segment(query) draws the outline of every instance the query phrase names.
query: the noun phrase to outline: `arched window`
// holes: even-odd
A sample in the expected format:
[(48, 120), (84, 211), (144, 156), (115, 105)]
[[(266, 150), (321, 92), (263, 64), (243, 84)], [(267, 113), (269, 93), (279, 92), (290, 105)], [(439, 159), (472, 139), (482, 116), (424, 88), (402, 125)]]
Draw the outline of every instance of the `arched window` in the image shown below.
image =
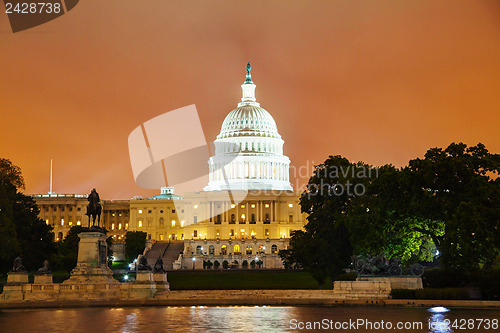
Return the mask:
[(238, 245), (234, 245), (233, 252), (235, 255), (240, 254), (240, 246)]
[(215, 251), (215, 247), (212, 245), (210, 245), (209, 248), (209, 255), (214, 255)]
[(196, 248), (196, 254), (198, 255), (202, 255), (203, 253), (203, 247), (200, 245), (199, 244)]
[(270, 218), (269, 213), (266, 213), (265, 216), (265, 221), (263, 222), (268, 223), (270, 222)]
[(231, 214), (231, 215), (230, 223), (233, 223), (234, 225), (235, 221), (235, 214)]
[(57, 238), (58, 241), (62, 241), (63, 239), (63, 233), (61, 232), (59, 232)]
[(251, 223), (255, 223), (256, 222), (255, 215), (256, 214), (252, 214), (251, 217)]
[(164, 226), (164, 218), (163, 217), (159, 219), (159, 226), (162, 227)]
[(253, 251), (251, 244), (250, 246), (249, 244), (246, 248), (246, 253), (247, 255), (251, 255)]
[(222, 245), (221, 250), (221, 255), (227, 255), (227, 247), (226, 245)]
[(274, 243), (271, 247), (271, 253), (276, 254), (278, 251), (277, 245), (275, 244)]

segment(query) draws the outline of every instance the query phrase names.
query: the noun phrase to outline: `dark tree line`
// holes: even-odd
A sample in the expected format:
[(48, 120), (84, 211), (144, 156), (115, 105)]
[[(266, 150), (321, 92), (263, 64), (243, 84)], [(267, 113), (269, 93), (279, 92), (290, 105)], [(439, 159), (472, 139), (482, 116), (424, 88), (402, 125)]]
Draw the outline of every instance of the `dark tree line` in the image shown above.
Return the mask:
[[(309, 214), (305, 230), (292, 232), (289, 249), (279, 253), (287, 266), (295, 265), (311, 272), (320, 283), (328, 277), (333, 278), (350, 264), (350, 257), (354, 254), (385, 254), (389, 257), (398, 256), (405, 262), (431, 261), (437, 258), (445, 269), (466, 271), (488, 269), (500, 264), (500, 155), (489, 153), (483, 144), (469, 147), (462, 143), (452, 143), (446, 149), (434, 148), (428, 150), (423, 159), (413, 159), (403, 168), (386, 165), (376, 169), (362, 162), (353, 163), (340, 156), (331, 156), (316, 168), (308, 183), (308, 187), (301, 197), (301, 210)], [(353, 184), (360, 184), (357, 191), (353, 191)]]
[(46, 224), (45, 222), (38, 218), (39, 210), (34, 201), (30, 196), (24, 195), (21, 191), (24, 187), (24, 180), (22, 176), (20, 168), (12, 164), (11, 160), (0, 158), (0, 272), (7, 272), (12, 266), (13, 259), (18, 256), (22, 257), (24, 266), (30, 269), (35, 269), (41, 267), (43, 261), (47, 259), (51, 260), (56, 251), (52, 227)]

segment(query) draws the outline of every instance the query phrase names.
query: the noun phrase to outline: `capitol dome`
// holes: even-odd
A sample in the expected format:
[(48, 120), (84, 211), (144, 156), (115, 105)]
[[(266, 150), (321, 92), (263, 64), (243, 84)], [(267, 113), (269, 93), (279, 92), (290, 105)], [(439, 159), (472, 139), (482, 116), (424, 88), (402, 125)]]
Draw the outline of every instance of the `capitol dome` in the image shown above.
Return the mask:
[(271, 115), (255, 101), (255, 85), (252, 80), (250, 72), (251, 68), (248, 63), (246, 80), (242, 86), (243, 96), (238, 106), (229, 113), (223, 122), (220, 133), (214, 143), (215, 147), (215, 154), (209, 160), (209, 184), (203, 189), (207, 191), (228, 190), (292, 190), (289, 180), (289, 169), (290, 161), (288, 157), (283, 154), (283, 146), (284, 142), (278, 132), (276, 123)]

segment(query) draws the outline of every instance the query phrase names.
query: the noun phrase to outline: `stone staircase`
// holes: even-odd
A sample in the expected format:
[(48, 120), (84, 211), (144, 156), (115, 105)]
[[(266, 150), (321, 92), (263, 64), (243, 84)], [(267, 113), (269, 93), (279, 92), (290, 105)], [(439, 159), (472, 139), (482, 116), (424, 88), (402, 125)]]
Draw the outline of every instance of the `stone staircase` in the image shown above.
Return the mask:
[(178, 259), (179, 255), (184, 249), (184, 241), (170, 241), (166, 242), (158, 241), (152, 245), (151, 249), (148, 250), (145, 255), (148, 261), (148, 263), (152, 268), (156, 262), (157, 258), (162, 258), (163, 262), (164, 269), (168, 271), (173, 269), (173, 265), (174, 261)]

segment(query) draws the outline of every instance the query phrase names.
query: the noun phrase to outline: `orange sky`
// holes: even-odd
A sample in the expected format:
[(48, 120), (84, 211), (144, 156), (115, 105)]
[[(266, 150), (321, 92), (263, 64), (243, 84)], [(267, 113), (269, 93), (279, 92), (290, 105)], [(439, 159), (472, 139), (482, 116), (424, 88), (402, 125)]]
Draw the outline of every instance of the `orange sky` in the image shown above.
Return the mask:
[(285, 152), (296, 166), (323, 162), (331, 153), (377, 165), (391, 163), (401, 167), (410, 159), (423, 155), (429, 147), (445, 147), (454, 140), (472, 145), (482, 141), (491, 152), (500, 153), (500, 1), (400, 1), (290, 1), (243, 1), (83, 0), (68, 14), (39, 27), (14, 34), (10, 32), (7, 16), (0, 12), (1, 81), (0, 86), (0, 157), (8, 158), (21, 167), (29, 193), (48, 193), (50, 158), (54, 158), (54, 191), (58, 193), (87, 193), (95, 186), (104, 199), (129, 198), (134, 195), (153, 195), (159, 191), (144, 190), (135, 185), (128, 156), (127, 137), (141, 123), (165, 112), (191, 104), (196, 104), (207, 140), (214, 141), (225, 115), (240, 101), (246, 61), (252, 62), (257, 99), (274, 117), (285, 143)]

